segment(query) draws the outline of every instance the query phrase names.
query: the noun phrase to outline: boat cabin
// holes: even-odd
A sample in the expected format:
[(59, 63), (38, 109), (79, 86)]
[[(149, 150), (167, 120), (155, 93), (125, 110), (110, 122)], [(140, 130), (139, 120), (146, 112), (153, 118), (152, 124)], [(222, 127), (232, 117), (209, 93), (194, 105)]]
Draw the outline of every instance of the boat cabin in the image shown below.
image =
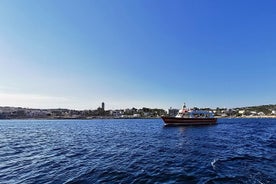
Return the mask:
[(191, 110), (186, 108), (185, 102), (183, 106), (179, 111), (177, 115), (175, 116), (178, 118), (214, 118), (214, 114), (211, 112), (205, 110), (201, 110), (195, 109), (197, 110), (191, 109)]

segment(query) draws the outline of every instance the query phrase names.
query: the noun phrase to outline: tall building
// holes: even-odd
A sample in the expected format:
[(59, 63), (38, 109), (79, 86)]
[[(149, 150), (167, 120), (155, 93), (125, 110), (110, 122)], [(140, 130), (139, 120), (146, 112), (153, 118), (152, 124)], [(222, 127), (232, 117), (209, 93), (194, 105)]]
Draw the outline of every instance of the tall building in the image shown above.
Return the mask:
[(102, 102), (102, 110), (105, 111), (105, 104), (106, 103)]

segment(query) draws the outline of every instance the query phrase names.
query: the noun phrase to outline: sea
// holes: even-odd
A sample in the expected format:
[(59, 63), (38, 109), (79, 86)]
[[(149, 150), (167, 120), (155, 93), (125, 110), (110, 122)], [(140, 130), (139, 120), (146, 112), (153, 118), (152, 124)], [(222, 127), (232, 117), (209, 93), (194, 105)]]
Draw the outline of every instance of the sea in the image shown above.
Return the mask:
[(171, 127), (165, 127), (161, 119), (130, 119), (86, 120), (0, 120), (0, 184), (35, 184), (39, 183), (60, 184), (119, 183), (123, 184), (140, 183), (175, 183), (186, 184), (200, 183), (215, 184), (219, 183), (270, 184), (276, 183), (276, 119), (265, 118), (255, 119), (218, 119), (218, 124), (209, 126)]

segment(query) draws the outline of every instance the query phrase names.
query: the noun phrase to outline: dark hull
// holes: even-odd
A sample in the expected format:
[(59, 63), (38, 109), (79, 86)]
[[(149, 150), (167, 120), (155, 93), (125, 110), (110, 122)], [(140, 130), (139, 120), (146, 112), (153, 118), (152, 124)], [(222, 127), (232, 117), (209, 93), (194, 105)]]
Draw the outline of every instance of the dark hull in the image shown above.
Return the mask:
[(186, 126), (203, 125), (212, 125), (217, 123), (217, 118), (183, 118), (167, 117), (161, 117), (166, 125), (170, 126)]

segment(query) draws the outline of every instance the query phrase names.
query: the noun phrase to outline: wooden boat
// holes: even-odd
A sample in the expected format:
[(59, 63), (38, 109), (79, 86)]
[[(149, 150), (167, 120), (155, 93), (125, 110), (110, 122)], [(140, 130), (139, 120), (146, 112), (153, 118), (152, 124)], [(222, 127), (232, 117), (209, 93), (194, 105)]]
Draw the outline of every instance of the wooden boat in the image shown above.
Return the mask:
[(170, 117), (161, 117), (164, 122), (166, 126), (186, 126), (203, 125), (212, 125), (217, 123), (217, 118), (188, 118)]
[(184, 102), (183, 108), (179, 110), (178, 114), (174, 117), (161, 117), (164, 122), (166, 126), (187, 126), (206, 125), (212, 125), (217, 123), (217, 118), (214, 118), (214, 114), (212, 112), (204, 110), (192, 109), (187, 109), (185, 104)]

